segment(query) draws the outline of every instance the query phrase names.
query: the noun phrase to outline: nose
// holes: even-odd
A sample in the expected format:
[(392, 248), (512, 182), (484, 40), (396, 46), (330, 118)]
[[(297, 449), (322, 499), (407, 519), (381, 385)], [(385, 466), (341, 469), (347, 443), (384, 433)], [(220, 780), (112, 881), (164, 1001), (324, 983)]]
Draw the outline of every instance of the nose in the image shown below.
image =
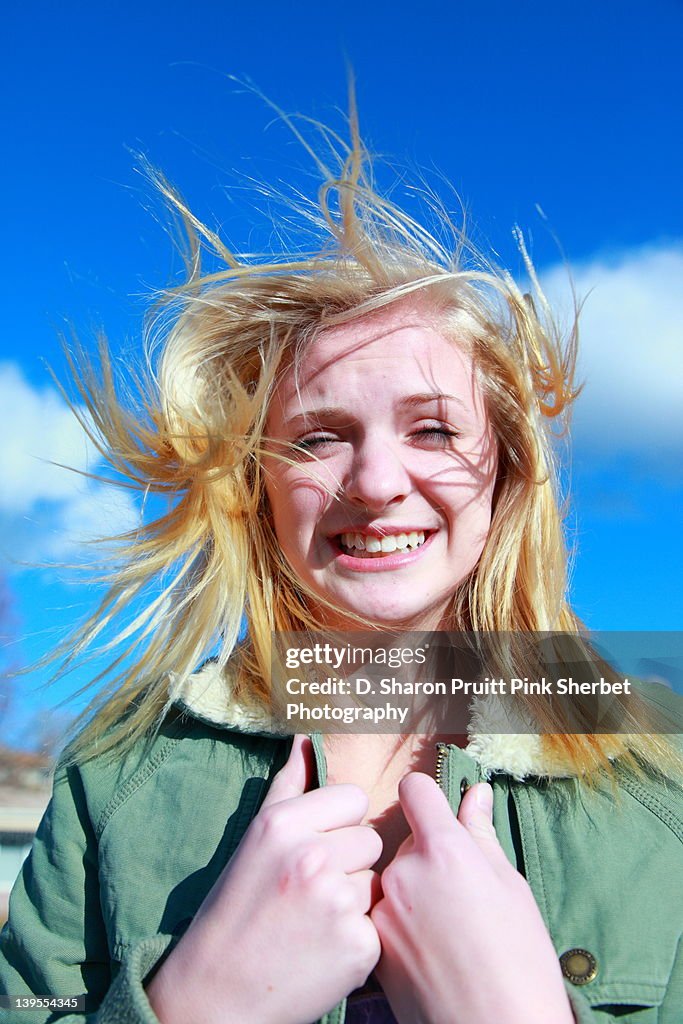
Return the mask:
[(379, 511), (403, 501), (411, 489), (411, 481), (410, 476), (398, 450), (385, 440), (377, 437), (366, 439), (355, 451), (343, 488), (345, 497), (352, 503), (363, 506), (373, 511)]

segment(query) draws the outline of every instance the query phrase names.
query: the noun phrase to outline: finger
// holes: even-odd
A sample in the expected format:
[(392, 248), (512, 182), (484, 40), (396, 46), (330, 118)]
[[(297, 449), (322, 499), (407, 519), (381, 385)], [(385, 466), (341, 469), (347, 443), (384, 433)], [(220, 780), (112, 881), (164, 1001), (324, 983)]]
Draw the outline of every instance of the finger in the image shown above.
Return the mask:
[(405, 776), (399, 784), (399, 797), (402, 809), (416, 843), (422, 844), (437, 830), (446, 830), (457, 831), (454, 814), (443, 792), (434, 780), (426, 774), (413, 772)]
[(326, 832), (322, 838), (326, 847), (330, 852), (336, 865), (347, 874), (367, 869), (373, 866), (381, 855), (383, 847), (382, 839), (377, 831), (369, 826), (358, 825), (339, 828)]
[(458, 819), (481, 850), (494, 865), (509, 863), (505, 854), (498, 840), (492, 820), (493, 808), (493, 790), (489, 783), (478, 783), (470, 788), (462, 799), (458, 813)]
[(309, 737), (297, 734), (294, 738), (289, 756), (285, 764), (275, 776), (262, 806), (268, 806), (303, 794), (310, 785), (313, 777), (314, 758), (312, 743)]
[(382, 897), (381, 879), (377, 872), (370, 870), (364, 870), (352, 874), (348, 876), (349, 883), (353, 886), (356, 891), (359, 906), (363, 914), (368, 914), (375, 905)]
[(318, 789), (287, 799), (278, 800), (266, 805), (266, 811), (281, 813), (286, 817), (288, 831), (310, 830), (316, 832), (324, 832), (349, 826), (359, 825), (367, 813), (368, 805), (368, 797), (360, 787), (352, 784), (335, 784)]
[(364, 985), (373, 969), (376, 967), (381, 955), (381, 943), (376, 929), (370, 917), (366, 916), (358, 923), (361, 928), (365, 930), (365, 940), (367, 944), (367, 950), (365, 962), (367, 969), (367, 974), (360, 987)]

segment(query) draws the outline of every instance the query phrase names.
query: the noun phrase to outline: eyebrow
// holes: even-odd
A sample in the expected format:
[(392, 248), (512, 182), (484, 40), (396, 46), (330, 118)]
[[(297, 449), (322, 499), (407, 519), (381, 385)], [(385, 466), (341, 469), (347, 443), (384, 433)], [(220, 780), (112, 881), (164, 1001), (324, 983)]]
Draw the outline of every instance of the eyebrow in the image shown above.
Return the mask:
[[(450, 394), (439, 392), (423, 392), (402, 398), (398, 403), (400, 407), (411, 409), (424, 405), (447, 401), (456, 403), (467, 412), (467, 406), (461, 398)], [(288, 424), (296, 424), (301, 421), (332, 420), (348, 419), (349, 414), (348, 410), (341, 407), (322, 407), (301, 412), (286, 420)]]
[(410, 396), (401, 400), (400, 404), (409, 408), (438, 401), (447, 401), (454, 402), (465, 408), (467, 407), (461, 398), (450, 394), (438, 392), (425, 392)]

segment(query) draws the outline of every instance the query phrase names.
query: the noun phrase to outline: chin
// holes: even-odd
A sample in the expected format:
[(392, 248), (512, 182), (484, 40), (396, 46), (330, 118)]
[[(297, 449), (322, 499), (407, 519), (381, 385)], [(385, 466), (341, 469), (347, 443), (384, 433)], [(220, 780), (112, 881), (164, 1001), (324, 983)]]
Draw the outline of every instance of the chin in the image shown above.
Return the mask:
[[(386, 604), (376, 608), (365, 604), (362, 608), (356, 607), (341, 608), (337, 614), (325, 609), (318, 609), (323, 620), (331, 627), (362, 632), (364, 628), (397, 629), (422, 631), (440, 629), (445, 619), (445, 610), (402, 608), (387, 610)], [(356, 615), (364, 621), (358, 622), (350, 618), (345, 618), (345, 611), (350, 615)]]

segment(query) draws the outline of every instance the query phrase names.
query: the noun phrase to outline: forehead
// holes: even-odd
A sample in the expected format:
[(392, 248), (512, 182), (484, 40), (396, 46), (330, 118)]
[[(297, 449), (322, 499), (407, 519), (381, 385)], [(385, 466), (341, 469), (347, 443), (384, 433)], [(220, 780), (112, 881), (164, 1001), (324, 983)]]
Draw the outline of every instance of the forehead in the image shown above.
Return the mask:
[(351, 322), (321, 330), (282, 374), (272, 403), (285, 411), (320, 400), (334, 400), (335, 404), (378, 403), (412, 394), (453, 394), (459, 402), (468, 405), (476, 416), (483, 416), (483, 400), (470, 355), (466, 318), (450, 320), (448, 338), (437, 322), (419, 309), (398, 305)]

